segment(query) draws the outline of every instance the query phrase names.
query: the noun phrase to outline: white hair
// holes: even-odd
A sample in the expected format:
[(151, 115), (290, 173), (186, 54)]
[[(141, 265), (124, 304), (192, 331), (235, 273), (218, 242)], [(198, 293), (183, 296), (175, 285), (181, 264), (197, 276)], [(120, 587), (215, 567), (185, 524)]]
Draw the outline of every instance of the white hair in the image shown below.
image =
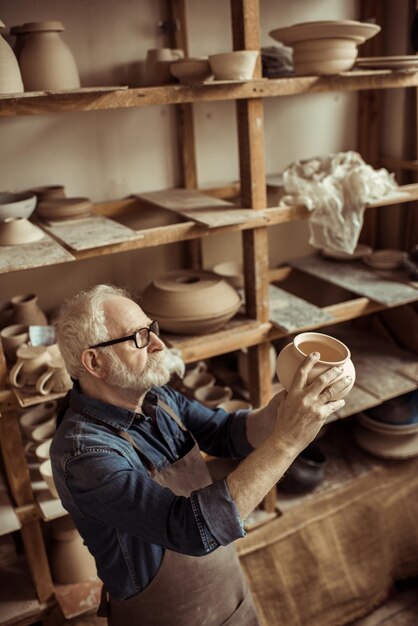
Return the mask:
[[(131, 295), (124, 289), (109, 284), (99, 284), (87, 291), (82, 291), (65, 301), (61, 308), (55, 323), (57, 342), (68, 372), (72, 378), (79, 379), (85, 371), (81, 361), (81, 354), (89, 346), (110, 339), (105, 323), (104, 305), (111, 297), (120, 296), (132, 299)], [(105, 352), (111, 348), (103, 348)]]

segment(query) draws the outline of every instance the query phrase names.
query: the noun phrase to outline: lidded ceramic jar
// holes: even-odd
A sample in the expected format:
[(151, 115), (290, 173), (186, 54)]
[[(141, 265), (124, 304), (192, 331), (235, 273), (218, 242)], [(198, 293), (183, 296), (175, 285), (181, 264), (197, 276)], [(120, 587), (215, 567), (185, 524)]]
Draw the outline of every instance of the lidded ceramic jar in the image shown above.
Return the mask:
[(158, 321), (162, 330), (183, 334), (197, 334), (211, 332), (221, 327), (235, 315), (241, 305), (241, 299), (238, 293), (229, 283), (212, 272), (186, 269), (173, 271), (154, 280), (145, 290), (142, 295), (143, 303), (142, 307), (149, 317)]
[[(12, 49), (5, 39), (0, 34), (0, 93), (6, 94), (10, 93), (22, 93), (24, 90), (21, 73), (17, 59)], [(6, 26), (4, 24), (0, 19), (0, 30)]]
[(11, 302), (13, 307), (13, 312), (12, 316), (14, 324), (36, 325), (43, 326), (48, 325), (48, 321), (46, 316), (38, 304), (38, 298), (36, 294), (25, 294), (21, 295), (17, 295), (11, 298)]
[(308, 377), (308, 384), (321, 374), (330, 368), (338, 366), (342, 368), (342, 372), (336, 381), (346, 376), (351, 376), (352, 380), (351, 384), (347, 387), (338, 395), (333, 398), (334, 401), (343, 398), (351, 389), (355, 380), (355, 370), (350, 351), (346, 345), (334, 337), (324, 334), (316, 332), (308, 332), (299, 334), (294, 338), (293, 342), (288, 344), (280, 353), (276, 362), (276, 370), (278, 378), (286, 391), (290, 389), (295, 373), (298, 368), (309, 354), (316, 352), (320, 352), (320, 358), (313, 367)]
[(81, 536), (68, 516), (51, 521), (52, 541), (49, 554), (52, 576), (55, 582), (63, 584), (69, 584), (93, 580), (97, 578), (97, 572), (94, 558), (84, 544)]
[(25, 42), (20, 54), (19, 62), (26, 91), (61, 90), (76, 89), (80, 87), (80, 80), (76, 62), (70, 49), (59, 34), (65, 30), (61, 22), (57, 21), (28, 22), (20, 27), (20, 34), (25, 33)]

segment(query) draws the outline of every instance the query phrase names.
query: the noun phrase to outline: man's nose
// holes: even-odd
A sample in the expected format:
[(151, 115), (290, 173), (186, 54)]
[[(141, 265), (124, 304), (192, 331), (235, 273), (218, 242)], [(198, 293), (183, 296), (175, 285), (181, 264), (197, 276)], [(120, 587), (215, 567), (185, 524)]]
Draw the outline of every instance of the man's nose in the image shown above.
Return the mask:
[(164, 349), (165, 345), (161, 338), (157, 335), (155, 333), (151, 332), (148, 347), (148, 352), (158, 351)]

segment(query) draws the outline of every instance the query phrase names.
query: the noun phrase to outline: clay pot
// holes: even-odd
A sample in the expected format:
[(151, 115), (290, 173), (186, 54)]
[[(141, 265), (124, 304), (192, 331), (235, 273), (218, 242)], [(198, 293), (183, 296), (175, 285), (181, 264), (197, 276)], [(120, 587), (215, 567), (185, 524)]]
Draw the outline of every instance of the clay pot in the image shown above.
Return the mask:
[(243, 264), (240, 262), (228, 261), (217, 264), (212, 267), (212, 271), (228, 281), (234, 288), (243, 288), (244, 286)]
[(7, 246), (31, 243), (39, 240), (44, 237), (44, 232), (39, 228), (24, 218), (13, 218), (9, 217), (0, 223), (0, 246)]
[(42, 462), (50, 458), (50, 447), (53, 439), (52, 438), (48, 438), (43, 442), (35, 447), (35, 454), (37, 459)]
[(35, 428), (44, 423), (49, 421), (53, 417), (55, 416), (56, 408), (57, 407), (56, 402), (49, 402), (40, 404), (35, 407), (28, 409), (20, 416), (19, 421), (22, 432), (26, 439), (32, 439), (32, 433)]
[(170, 65), (170, 73), (183, 84), (193, 84), (205, 81), (211, 77), (212, 73), (208, 57), (185, 57), (184, 59), (180, 59)]
[(276, 366), (276, 371), (280, 382), (286, 391), (290, 389), (296, 370), (310, 353), (315, 352), (319, 352), (321, 356), (319, 361), (315, 364), (308, 377), (308, 384), (316, 377), (330, 368), (336, 366), (342, 367), (342, 373), (335, 381), (347, 376), (351, 376), (352, 380), (351, 384), (342, 392), (337, 396), (333, 397), (333, 400), (342, 399), (351, 389), (355, 380), (355, 369), (351, 359), (351, 354), (347, 346), (340, 341), (328, 335), (315, 332), (306, 332), (298, 335), (294, 338), (293, 342), (287, 345), (280, 353), (277, 359)]
[[(2, 36), (0, 34), (0, 93), (5, 94), (22, 93), (24, 88), (18, 62), (12, 49)], [(0, 19), (0, 31), (5, 27), (4, 23)]]
[(14, 324), (13, 325), (7, 326), (0, 331), (0, 336), (2, 343), (4, 352), (6, 359), (9, 364), (14, 364), (16, 359), (16, 352), (19, 346), (26, 343), (29, 339), (28, 325)]
[(278, 484), (279, 491), (283, 491), (291, 493), (307, 493), (313, 490), (323, 481), (327, 460), (325, 455), (321, 449), (315, 444), (311, 444), (300, 454), (297, 457)]
[(65, 189), (63, 185), (51, 185), (49, 186), (43, 186), (35, 187), (29, 191), (33, 193), (37, 196), (38, 202), (62, 198), (65, 198)]
[(77, 67), (71, 51), (61, 37), (60, 33), (65, 30), (61, 22), (57, 21), (44, 21), (24, 24), (19, 32), (25, 33), (25, 44), (20, 55), (19, 62), (26, 91), (36, 91), (51, 90), (55, 91), (77, 89), (81, 86)]
[(156, 279), (143, 292), (143, 310), (153, 319), (158, 319), (161, 328), (166, 331), (186, 334), (210, 332), (223, 326), (240, 308), (241, 300), (235, 289), (224, 280), (212, 272), (192, 270), (176, 270)]
[(161, 85), (174, 82), (173, 76), (170, 70), (170, 66), (176, 61), (184, 56), (184, 50), (167, 48), (148, 49), (145, 64), (145, 76), (146, 84), (152, 86)]
[(27, 192), (22, 193), (0, 193), (0, 221), (9, 218), (29, 218), (33, 212), (35, 208), (37, 200), (35, 194)]
[(43, 395), (47, 395), (50, 393), (62, 393), (72, 388), (73, 383), (63, 363), (51, 363), (47, 366), (47, 370), (39, 376), (36, 382), (36, 391)]
[(50, 354), (45, 346), (33, 346), (25, 344), (18, 347), (16, 354), (17, 360), (10, 372), (9, 377), (11, 385), (20, 388), (29, 385), (35, 385), (39, 377), (45, 370), (51, 359)]
[(55, 582), (62, 584), (70, 584), (92, 580), (97, 577), (97, 572), (94, 558), (84, 544), (82, 538), (69, 517), (65, 516), (51, 522), (52, 536), (52, 542), (49, 552), (49, 556), (52, 576)]
[(209, 61), (215, 80), (248, 80), (252, 79), (259, 51), (244, 50), (230, 52), (212, 55), (209, 56)]
[(36, 325), (43, 326), (48, 325), (48, 320), (38, 303), (38, 297), (34, 294), (24, 294), (22, 295), (17, 295), (11, 298), (11, 302), (14, 310), (13, 315), (13, 320), (15, 324)]
[[(248, 367), (248, 349), (243, 347), (238, 353), (238, 368), (239, 374), (241, 378), (244, 383), (248, 384), (249, 380)], [(276, 364), (277, 354), (274, 346), (270, 343), (269, 351), (270, 371), (271, 375), (271, 379), (273, 379), (275, 375), (276, 371)]]
[(39, 467), (39, 471), (49, 490), (52, 496), (57, 499), (59, 498), (58, 492), (57, 492), (53, 478), (52, 472), (52, 468), (50, 459), (46, 459), (48, 460), (43, 461)]
[(31, 439), (37, 443), (42, 443), (48, 439), (53, 437), (56, 429), (56, 418), (55, 414), (47, 420), (38, 425), (32, 430), (31, 435)]
[(197, 388), (194, 392), (194, 398), (209, 408), (215, 408), (224, 402), (231, 399), (232, 395), (232, 389), (228, 386), (223, 387), (215, 385), (208, 385), (206, 386)]
[(58, 198), (40, 201), (35, 212), (43, 218), (48, 220), (59, 221), (84, 217), (91, 215), (93, 204), (88, 198), (80, 197), (75, 197), (71, 198)]

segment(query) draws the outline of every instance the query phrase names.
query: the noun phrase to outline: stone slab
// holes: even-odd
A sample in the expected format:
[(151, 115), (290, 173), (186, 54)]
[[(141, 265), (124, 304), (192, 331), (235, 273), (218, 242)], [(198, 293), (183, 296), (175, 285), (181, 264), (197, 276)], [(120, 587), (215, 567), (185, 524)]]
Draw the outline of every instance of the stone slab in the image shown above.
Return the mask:
[(312, 304), (298, 297), (293, 295), (274, 285), (269, 285), (269, 319), (274, 325), (287, 332), (291, 333), (304, 328), (312, 328), (333, 322), (333, 318), (326, 312)]
[(66, 250), (50, 236), (45, 233), (42, 239), (32, 243), (9, 246), (0, 246), (0, 273), (6, 273), (57, 264), (76, 260), (75, 257)]

